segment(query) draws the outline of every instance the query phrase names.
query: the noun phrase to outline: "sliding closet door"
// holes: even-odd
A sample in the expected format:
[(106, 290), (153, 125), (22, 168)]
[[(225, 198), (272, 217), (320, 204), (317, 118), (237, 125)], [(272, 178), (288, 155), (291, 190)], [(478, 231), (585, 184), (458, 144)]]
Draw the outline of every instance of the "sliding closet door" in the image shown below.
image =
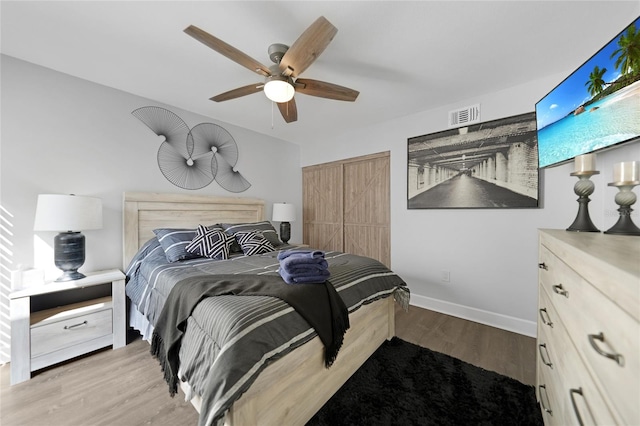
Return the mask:
[(390, 267), (390, 224), (389, 152), (311, 166), (303, 168), (303, 241), (310, 246), (324, 250), (337, 250), (375, 258)]
[(344, 224), (343, 228), (344, 236), (344, 251), (362, 255), (376, 259), (388, 266), (390, 265), (390, 202), (389, 189), (390, 175), (389, 158), (388, 154), (383, 157), (366, 158), (358, 161), (344, 163)]
[(341, 164), (332, 163), (325, 165), (312, 166), (303, 168), (303, 242), (311, 247), (327, 251), (334, 250), (343, 251), (343, 173)]

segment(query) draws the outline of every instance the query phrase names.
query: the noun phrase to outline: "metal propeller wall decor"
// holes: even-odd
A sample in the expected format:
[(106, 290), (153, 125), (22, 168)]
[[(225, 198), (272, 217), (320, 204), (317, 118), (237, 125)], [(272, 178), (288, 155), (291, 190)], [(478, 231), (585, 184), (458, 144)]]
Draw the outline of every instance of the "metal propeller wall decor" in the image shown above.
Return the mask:
[(201, 123), (190, 129), (187, 125), (178, 115), (164, 108), (152, 106), (137, 108), (131, 113), (159, 137), (163, 138), (157, 156), (159, 169), (168, 181), (181, 188), (192, 190), (203, 188), (208, 185), (214, 180), (225, 190), (236, 193), (246, 191), (252, 185), (234, 168), (238, 160), (238, 150), (237, 145), (230, 133), (220, 126), (212, 123)]

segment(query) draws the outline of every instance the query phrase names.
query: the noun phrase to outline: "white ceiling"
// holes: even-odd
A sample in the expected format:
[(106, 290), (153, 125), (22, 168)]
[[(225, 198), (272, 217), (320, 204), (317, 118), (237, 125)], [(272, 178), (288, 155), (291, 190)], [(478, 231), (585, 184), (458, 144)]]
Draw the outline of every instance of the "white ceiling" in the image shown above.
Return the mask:
[[(30, 62), (298, 144), (311, 143), (353, 129), (475, 97), (545, 76), (572, 71), (640, 14), (640, 1), (467, 1), (190, 1), (1, 1), (1, 53)], [(261, 92), (219, 104), (208, 100), (211, 96), (261, 80), (259, 76), (206, 47), (182, 32), (191, 23), (223, 40), (269, 67), (268, 46), (276, 42), (290, 45), (317, 17), (324, 15), (339, 31), (324, 53), (300, 76), (330, 82), (361, 91), (355, 104), (297, 94), (298, 121), (287, 125)]]

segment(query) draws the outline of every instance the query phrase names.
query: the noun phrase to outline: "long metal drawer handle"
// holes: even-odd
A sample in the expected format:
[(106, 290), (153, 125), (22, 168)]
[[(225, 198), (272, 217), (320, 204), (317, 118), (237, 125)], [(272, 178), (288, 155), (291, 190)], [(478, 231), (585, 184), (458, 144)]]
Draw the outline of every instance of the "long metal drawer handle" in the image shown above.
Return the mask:
[[(552, 328), (553, 328), (553, 323), (550, 318), (550, 317), (546, 308), (540, 308), (539, 310), (539, 314), (543, 323), (544, 324)], [(545, 316), (542, 314), (544, 313), (545, 314), (547, 318), (545, 320)]]
[(582, 426), (584, 425), (575, 400), (574, 395), (578, 394), (584, 398), (583, 391), (582, 393), (582, 388), (577, 388), (579, 389), (570, 389), (570, 396), (573, 408), (577, 418), (579, 425)]
[(67, 326), (64, 326), (64, 329), (67, 330), (74, 329), (88, 324), (88, 322), (86, 320), (81, 323), (76, 324)]
[(598, 345), (596, 341), (597, 340), (604, 343), (605, 339), (604, 335), (602, 332), (598, 334), (589, 334), (588, 337), (590, 343), (594, 350), (599, 354), (607, 358), (614, 360), (619, 366), (624, 366), (624, 359), (623, 355), (615, 353), (609, 353), (601, 349)]
[[(546, 385), (539, 385), (540, 403), (541, 401), (542, 408), (543, 410), (551, 415), (553, 415), (551, 408), (547, 407), (551, 405), (548, 402), (548, 396), (546, 388)], [(543, 397), (542, 399), (542, 394), (543, 394), (542, 390), (544, 390), (544, 393), (547, 400), (547, 404), (545, 404)]]
[[(551, 368), (553, 368), (553, 364), (550, 362), (550, 357), (545, 343), (541, 344), (539, 344), (539, 351), (541, 359), (543, 363)], [(546, 357), (549, 361), (546, 361), (545, 358), (543, 354), (543, 348), (546, 353)]]
[(558, 284), (553, 286), (553, 291), (558, 294), (564, 296), (568, 298), (569, 296), (569, 292), (565, 289), (564, 289), (562, 284)]

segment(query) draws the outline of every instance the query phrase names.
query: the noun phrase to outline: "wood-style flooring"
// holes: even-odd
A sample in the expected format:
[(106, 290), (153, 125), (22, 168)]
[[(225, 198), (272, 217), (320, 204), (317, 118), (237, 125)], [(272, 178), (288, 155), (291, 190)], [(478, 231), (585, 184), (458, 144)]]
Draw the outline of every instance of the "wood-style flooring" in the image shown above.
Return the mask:
[[(10, 368), (8, 364), (0, 367), (0, 426), (29, 426), (54, 425), (58, 426), (139, 425), (197, 425), (198, 416), (191, 404), (184, 401), (181, 393), (174, 398), (170, 397), (157, 361), (150, 356), (148, 343), (137, 338), (125, 347), (117, 350), (106, 349), (36, 373), (31, 380), (10, 387)], [(412, 306), (408, 312), (396, 310), (396, 334), (402, 339), (458, 358), (470, 363), (514, 378), (526, 384), (535, 384), (535, 339)]]
[(411, 306), (408, 312), (396, 308), (396, 335), (404, 340), (435, 351), (447, 354), (476, 366), (508, 376), (526, 384), (535, 385), (536, 369), (536, 342), (535, 338), (530, 337), (432, 311)]

